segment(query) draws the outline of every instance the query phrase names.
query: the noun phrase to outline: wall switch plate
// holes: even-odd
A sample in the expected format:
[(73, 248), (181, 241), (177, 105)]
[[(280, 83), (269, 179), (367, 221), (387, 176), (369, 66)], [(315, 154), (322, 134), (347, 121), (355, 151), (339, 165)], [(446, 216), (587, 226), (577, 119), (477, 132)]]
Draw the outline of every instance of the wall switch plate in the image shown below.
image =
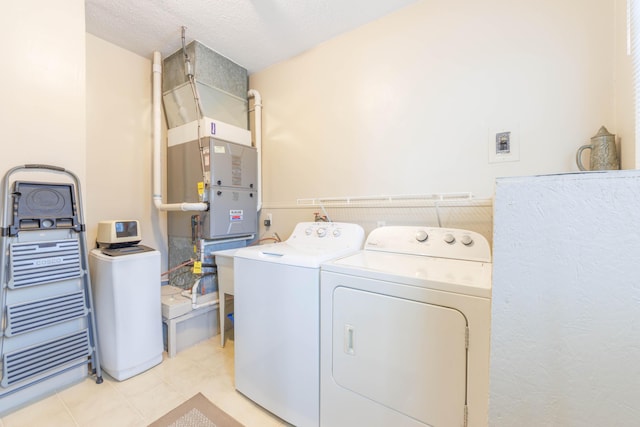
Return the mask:
[(517, 126), (510, 126), (512, 127), (497, 128), (489, 129), (488, 136), (488, 154), (489, 163), (495, 163), (519, 161), (520, 150)]

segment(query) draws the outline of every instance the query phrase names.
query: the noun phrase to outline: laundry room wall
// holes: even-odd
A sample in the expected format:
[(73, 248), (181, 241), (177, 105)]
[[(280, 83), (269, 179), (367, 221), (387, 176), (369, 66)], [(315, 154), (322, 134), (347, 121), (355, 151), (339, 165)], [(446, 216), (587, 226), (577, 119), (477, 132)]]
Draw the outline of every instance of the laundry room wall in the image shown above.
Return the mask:
[[(328, 41), (307, 52), (249, 76), (251, 87), (260, 91), (263, 99), (263, 207), (259, 237), (287, 237), (297, 222), (314, 220), (316, 212), (333, 220), (361, 223), (367, 232), (379, 225), (425, 224), (474, 229), (492, 240), (492, 188), (495, 177), (576, 171), (575, 153), (603, 124), (620, 137), (625, 168), (634, 167), (633, 119), (628, 107), (632, 97), (629, 61), (624, 50), (626, 11), (625, 0), (599, 0), (586, 4), (573, 0), (558, 4), (549, 0), (514, 4), (505, 0), (492, 0), (478, 5), (469, 0), (459, 0), (454, 4), (440, 0), (424, 0), (372, 23)], [(99, 220), (118, 215), (142, 217), (144, 242), (164, 250), (164, 215), (153, 211), (145, 193), (151, 178), (150, 163), (150, 72), (144, 69), (148, 60), (87, 34), (88, 97), (87, 104), (89, 181), (91, 185), (91, 227)], [(324, 207), (307, 199), (364, 196), (444, 193), (471, 192), (475, 200), (439, 203), (429, 200), (384, 202), (378, 199), (354, 203), (323, 203)], [(511, 130), (519, 150), (519, 161), (489, 163), (490, 133), (497, 130)], [(272, 214), (273, 224), (269, 229), (261, 224), (267, 214)], [(135, 168), (113, 168), (123, 163), (139, 165)]]
[(152, 203), (152, 157), (151, 78), (151, 53), (147, 59), (86, 33), (87, 50), (87, 182), (90, 189), (88, 196), (88, 216), (92, 219), (88, 226), (89, 246), (94, 247), (98, 221), (118, 219), (136, 219), (140, 221), (143, 243), (162, 252), (163, 272), (167, 265), (166, 213), (157, 211)]
[[(296, 202), (306, 198), (470, 192), (479, 200), (492, 198), (495, 177), (576, 171), (575, 152), (604, 124), (625, 143), (634, 142), (627, 124), (618, 122), (614, 104), (616, 91), (631, 91), (630, 81), (615, 81), (616, 72), (614, 48), (618, 39), (616, 8), (625, 6), (622, 1), (599, 0), (586, 3), (579, 0), (512, 2), (507, 0), (471, 1), (423, 0), (360, 28), (337, 37), (295, 57), (250, 75), (250, 86), (258, 90), (263, 97), (264, 213), (272, 212), (274, 228), (292, 229), (289, 219), (312, 218), (311, 213)], [(489, 153), (498, 131), (512, 131), (515, 161), (489, 163)], [(388, 216), (385, 211), (367, 211), (381, 223), (432, 221), (435, 215), (424, 216), (406, 209), (404, 217)], [(464, 214), (484, 224), (491, 224), (491, 209)], [(348, 208), (342, 211), (330, 210), (338, 218), (356, 219)], [(633, 167), (633, 146), (624, 159), (626, 167)], [(455, 223), (465, 225), (466, 219)]]
[(631, 2), (626, 0), (615, 0), (615, 38), (614, 43), (615, 61), (614, 65), (615, 85), (615, 132), (618, 136), (618, 142), (621, 155), (621, 169), (636, 169), (640, 167), (640, 151), (637, 146), (639, 141), (636, 141), (635, 104), (634, 95), (633, 68), (630, 44), (628, 38), (630, 29), (627, 25), (627, 6)]
[[(298, 220), (311, 220), (321, 207), (298, 205), (299, 198), (439, 193), (469, 191), (482, 201), (492, 196), (494, 177), (575, 171), (574, 152), (604, 124), (621, 139), (623, 168), (635, 167), (630, 64), (623, 46), (626, 35), (626, 0), (583, 2), (577, 0), (516, 3), (505, 0), (492, 0), (478, 4), (470, 0), (425, 0), (329, 41), (305, 53), (251, 75), (251, 86), (261, 91), (264, 107), (264, 213), (273, 213), (273, 227), (261, 229), (261, 237), (276, 233), (285, 238)], [(143, 236), (149, 245), (163, 247), (163, 216), (153, 212), (141, 186), (149, 184), (150, 130), (147, 134), (150, 84), (140, 68), (148, 60), (89, 37), (85, 54), (84, 3), (79, 0), (67, 2), (64, 13), (44, 0), (32, 0), (3, 5), (1, 44), (12, 57), (0, 70), (3, 100), (1, 119), (4, 133), (0, 172), (22, 163), (48, 163), (64, 166), (90, 182), (84, 189), (91, 202), (86, 216), (91, 241), (97, 221), (116, 214), (143, 217)], [(434, 207), (375, 204), (327, 208), (333, 220), (365, 221), (368, 229), (384, 223), (438, 223)], [(519, 148), (519, 162), (488, 163), (489, 131), (497, 129), (511, 130)], [(470, 224), (491, 234), (491, 208), (455, 208), (444, 214), (443, 226)], [(105, 147), (112, 145), (125, 149), (139, 167), (107, 171), (100, 160), (120, 165)], [(134, 69), (120, 86), (106, 71), (119, 65), (100, 61), (103, 53)], [(88, 100), (85, 114), (85, 91), (108, 91), (119, 93), (122, 105)], [(92, 68), (85, 90), (85, 64)], [(140, 83), (131, 95), (124, 89), (135, 86), (134, 79)], [(130, 142), (139, 137), (141, 146), (133, 147)]]
[[(27, 164), (48, 164), (63, 167), (75, 173), (84, 185), (86, 156), (85, 143), (85, 69), (84, 4), (83, 0), (68, 0), (62, 9), (59, 4), (45, 0), (27, 0), (18, 2), (2, 2), (0, 47), (5, 54), (0, 69), (0, 126), (2, 130), (0, 164), (0, 173), (3, 177), (8, 170), (15, 166)], [(48, 173), (12, 174), (12, 179), (43, 181), (67, 180), (64, 175)]]

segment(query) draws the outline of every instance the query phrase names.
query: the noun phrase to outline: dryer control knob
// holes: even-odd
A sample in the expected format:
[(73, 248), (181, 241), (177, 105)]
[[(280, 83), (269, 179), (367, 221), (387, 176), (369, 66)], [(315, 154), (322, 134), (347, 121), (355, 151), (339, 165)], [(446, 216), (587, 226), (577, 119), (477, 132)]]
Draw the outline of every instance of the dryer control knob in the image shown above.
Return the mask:
[(468, 246), (472, 244), (473, 243), (473, 239), (468, 235), (463, 235), (461, 238), (461, 243), (462, 243), (466, 246)]
[(444, 241), (449, 244), (451, 244), (455, 242), (455, 237), (450, 233), (446, 233), (444, 237)]
[(334, 229), (332, 233), (334, 237), (339, 237), (341, 234), (341, 230), (337, 228), (335, 229)]
[(326, 234), (326, 228), (320, 227), (322, 228), (318, 228), (316, 232), (319, 238), (320, 237), (324, 237)]
[(311, 235), (313, 231), (311, 227), (305, 229), (305, 233), (307, 236)]
[(426, 241), (428, 238), (428, 234), (426, 231), (422, 230), (421, 230), (417, 232), (415, 237), (417, 241), (422, 242)]

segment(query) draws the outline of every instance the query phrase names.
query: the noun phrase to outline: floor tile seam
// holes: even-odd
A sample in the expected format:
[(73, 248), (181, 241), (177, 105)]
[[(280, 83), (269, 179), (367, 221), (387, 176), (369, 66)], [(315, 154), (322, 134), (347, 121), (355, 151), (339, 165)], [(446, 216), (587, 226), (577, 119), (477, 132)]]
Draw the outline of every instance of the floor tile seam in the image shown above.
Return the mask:
[(59, 403), (65, 410), (69, 416), (70, 416), (76, 427), (80, 427), (80, 423), (79, 422), (73, 414), (73, 413), (62, 397), (60, 393), (62, 392), (60, 391), (55, 393), (55, 396)]
[[(118, 389), (112, 381), (105, 378), (103, 382), (95, 382), (95, 387), (109, 388), (111, 392), (114, 392), (124, 398), (122, 400), (126, 402), (126, 398), (120, 393)], [(72, 417), (77, 426), (82, 427), (88, 424), (83, 424), (80, 420), (73, 416), (73, 411), (69, 405), (65, 401), (64, 397), (60, 394), (60, 399), (71, 414)], [(61, 390), (62, 393), (65, 390)], [(131, 407), (131, 405), (128, 406)]]
[[(204, 371), (210, 374), (216, 374), (219, 369), (218, 369), (221, 365), (216, 367), (214, 370), (205, 365), (197, 361), (187, 358), (183, 358), (176, 362), (180, 363), (184, 363), (184, 362), (188, 363), (199, 370)], [(176, 386), (176, 384), (172, 383), (167, 379), (165, 375), (160, 375), (159, 378), (168, 385), (172, 386)]]
[(145, 416), (144, 415), (136, 406), (131, 400), (130, 402), (130, 397), (127, 395), (122, 391), (114, 384), (110, 382), (105, 381), (105, 383), (109, 384), (109, 386), (111, 386), (127, 405), (127, 406), (135, 412), (140, 418), (146, 422), (147, 421)]
[(161, 381), (167, 386), (171, 388), (171, 390), (175, 391), (178, 395), (184, 398), (184, 402), (190, 398), (194, 396), (190, 395), (187, 395), (183, 389), (179, 384), (176, 384), (169, 381), (164, 378), (160, 377)]
[(208, 364), (200, 362), (194, 362), (195, 366), (199, 369), (201, 369), (211, 374), (217, 374), (224, 366), (224, 362), (217, 364), (213, 367), (208, 365)]
[(219, 364), (223, 364), (223, 355), (212, 354), (207, 358), (208, 357), (202, 358), (195, 358), (186, 356), (182, 359), (180, 360), (186, 360), (193, 364), (197, 366), (205, 366), (213, 360), (218, 359), (219, 359)]

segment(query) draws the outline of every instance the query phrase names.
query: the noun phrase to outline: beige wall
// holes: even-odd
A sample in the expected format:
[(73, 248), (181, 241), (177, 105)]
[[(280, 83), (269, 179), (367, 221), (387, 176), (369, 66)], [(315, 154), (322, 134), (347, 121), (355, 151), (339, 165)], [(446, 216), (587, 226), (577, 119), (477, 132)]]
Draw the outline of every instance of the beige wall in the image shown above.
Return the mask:
[[(264, 107), (264, 212), (293, 207), (286, 212), (275, 211), (274, 226), (268, 232), (278, 232), (284, 239), (297, 221), (310, 220), (315, 209), (296, 209), (297, 198), (471, 191), (479, 198), (492, 197), (494, 177), (576, 171), (574, 152), (604, 124), (621, 138), (624, 167), (635, 166), (630, 65), (622, 49), (625, 0), (600, 0), (586, 4), (578, 0), (525, 2), (458, 0), (455, 4), (441, 0), (426, 0), (329, 41), (305, 53), (250, 76), (252, 87), (261, 91)], [(164, 216), (151, 209), (150, 61), (93, 37), (84, 34), (84, 2), (77, 0), (67, 2), (64, 11), (42, 0), (4, 4), (0, 22), (3, 34), (0, 43), (12, 56), (0, 69), (3, 99), (0, 117), (3, 133), (0, 172), (21, 163), (48, 163), (69, 168), (82, 178), (87, 208), (88, 241), (94, 241), (96, 223), (102, 219), (141, 218), (145, 243), (166, 250)], [(376, 212), (348, 209), (330, 211), (335, 220), (366, 221), (367, 230), (384, 221), (388, 224), (425, 222), (434, 226), (434, 211), (380, 209)], [(512, 129), (520, 145), (520, 162), (488, 164), (489, 129)], [(492, 218), (485, 207), (479, 212), (451, 213), (444, 225), (478, 223), (485, 231)]]
[(159, 249), (163, 254), (163, 266), (166, 267), (167, 240), (166, 235), (166, 214), (160, 213), (154, 208), (152, 200), (152, 186), (151, 57), (145, 58), (118, 47), (87, 33), (87, 181), (90, 192), (87, 197), (88, 210), (91, 221), (88, 225), (90, 245), (94, 243), (98, 221), (117, 219), (137, 219), (141, 222), (143, 244)]
[[(64, 6), (45, 0), (26, 0), (17, 2), (3, 2), (0, 17), (0, 49), (4, 52), (0, 75), (0, 126), (2, 130), (0, 164), (0, 173), (3, 177), (11, 167), (31, 163), (48, 164), (65, 168), (76, 174), (84, 185), (86, 151), (85, 128), (85, 51), (84, 2), (80, 0), (67, 0)], [(14, 174), (12, 178), (43, 181), (64, 179), (63, 175), (26, 173)]]
[[(68, 0), (63, 7), (45, 0), (30, 0), (2, 4), (0, 44), (7, 59), (0, 68), (0, 127), (4, 130), (1, 140), (0, 173), (3, 177), (11, 167), (29, 163), (49, 164), (66, 168), (79, 176), (81, 182), (88, 246), (94, 247), (97, 224), (99, 220), (130, 218), (141, 220), (144, 243), (159, 248), (166, 254), (165, 224), (163, 216), (151, 209), (151, 65), (149, 60), (107, 43), (86, 33), (84, 22), (84, 1)], [(62, 174), (17, 173), (11, 179), (46, 181), (67, 180)]]
[(640, 165), (640, 152), (637, 148), (635, 138), (635, 113), (633, 75), (631, 56), (627, 54), (627, 0), (615, 0), (615, 39), (613, 48), (615, 55), (614, 71), (615, 87), (615, 128), (609, 131), (616, 133), (621, 153), (621, 165), (623, 169), (637, 169)]
[[(614, 133), (628, 132), (629, 127), (616, 121), (614, 105), (614, 3), (608, 0), (585, 3), (579, 0), (514, 2), (507, 0), (472, 1), (425, 0), (320, 45), (307, 52), (250, 76), (251, 86), (261, 92), (264, 106), (264, 208), (293, 204), (301, 198), (470, 191), (479, 198), (493, 196), (494, 177), (577, 171), (575, 152), (604, 124)], [(513, 131), (520, 144), (520, 161), (495, 164), (488, 163), (489, 130), (502, 128)], [(633, 137), (625, 133), (620, 135), (624, 141)]]

